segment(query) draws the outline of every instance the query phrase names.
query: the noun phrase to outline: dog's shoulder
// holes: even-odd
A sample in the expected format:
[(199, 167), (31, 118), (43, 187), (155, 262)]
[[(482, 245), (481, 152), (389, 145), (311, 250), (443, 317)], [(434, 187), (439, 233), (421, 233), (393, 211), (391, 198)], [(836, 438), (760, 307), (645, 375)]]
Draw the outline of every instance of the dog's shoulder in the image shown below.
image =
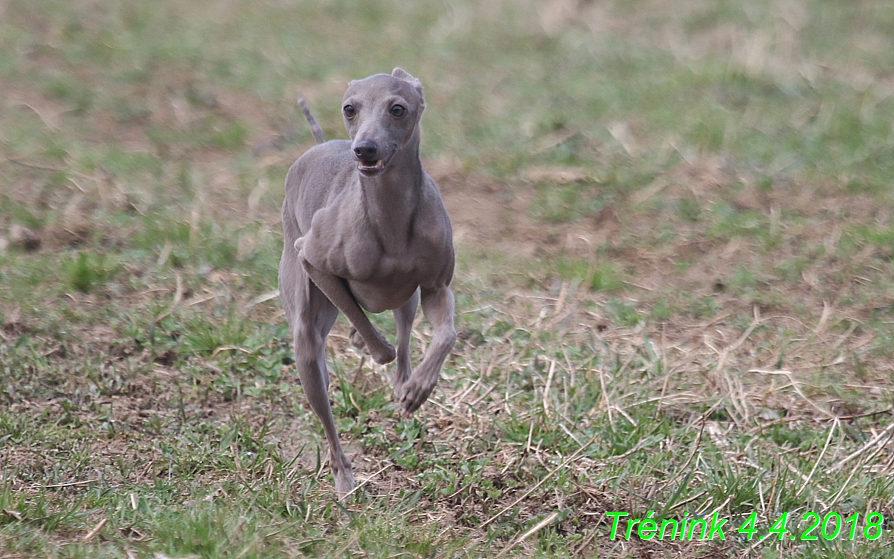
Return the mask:
[(309, 181), (315, 184), (322, 184), (337, 183), (340, 175), (351, 172), (353, 157), (350, 148), (350, 142), (345, 140), (333, 140), (314, 146), (308, 150), (295, 161), (289, 170), (286, 181), (286, 189), (304, 189), (301, 185)]
[(319, 144), (315, 145), (306, 151), (295, 163), (292, 167), (316, 167), (320, 166), (325, 168), (335, 166), (342, 166), (346, 162), (352, 161), (353, 157), (351, 150), (351, 142), (347, 140), (332, 140)]

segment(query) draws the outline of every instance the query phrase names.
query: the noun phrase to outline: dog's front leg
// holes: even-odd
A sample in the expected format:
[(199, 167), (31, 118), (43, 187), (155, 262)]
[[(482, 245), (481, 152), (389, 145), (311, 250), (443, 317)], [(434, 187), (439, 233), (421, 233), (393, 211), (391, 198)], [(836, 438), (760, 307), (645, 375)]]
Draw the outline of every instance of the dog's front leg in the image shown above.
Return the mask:
[(419, 290), (417, 289), (406, 303), (393, 312), (397, 334), (397, 367), (393, 379), (393, 384), (395, 395), (399, 399), (403, 392), (403, 386), (411, 376), (412, 368), (410, 360), (410, 343), (413, 324), (419, 302)]
[(310, 263), (305, 256), (306, 244), (305, 236), (295, 241), (294, 247), (299, 253), (299, 259), (307, 274), (313, 282), (326, 296), (348, 319), (363, 339), (370, 353), (375, 361), (380, 364), (390, 363), (397, 356), (394, 347), (374, 328), (354, 297), (344, 284), (342, 279), (317, 268)]
[(454, 325), (454, 296), (448, 286), (444, 285), (434, 289), (421, 289), (421, 302), (424, 315), (433, 327), (433, 339), (426, 351), (422, 360), (412, 373), (409, 379), (402, 387), (401, 402), (404, 414), (409, 414), (417, 410), (427, 399), (438, 382), (440, 370), (456, 341), (456, 333)]

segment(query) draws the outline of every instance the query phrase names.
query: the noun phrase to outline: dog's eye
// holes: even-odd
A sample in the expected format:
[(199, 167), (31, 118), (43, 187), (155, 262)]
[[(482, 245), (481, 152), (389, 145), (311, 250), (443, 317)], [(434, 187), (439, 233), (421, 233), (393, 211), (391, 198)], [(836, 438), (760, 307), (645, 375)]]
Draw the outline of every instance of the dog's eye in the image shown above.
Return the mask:
[(396, 117), (398, 118), (403, 116), (406, 112), (406, 108), (400, 105), (394, 105), (391, 109), (390, 111), (392, 116)]
[(345, 105), (343, 108), (343, 113), (345, 118), (349, 120), (353, 119), (356, 115), (356, 110), (353, 105)]

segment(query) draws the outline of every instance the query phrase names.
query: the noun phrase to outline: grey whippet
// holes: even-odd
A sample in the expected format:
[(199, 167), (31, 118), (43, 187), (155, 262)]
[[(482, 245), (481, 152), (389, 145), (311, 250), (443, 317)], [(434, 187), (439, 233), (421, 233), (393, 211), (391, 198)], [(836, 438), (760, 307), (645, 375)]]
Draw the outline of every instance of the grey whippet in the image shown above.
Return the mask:
[[(436, 185), (419, 160), (420, 120), (425, 105), (420, 81), (398, 67), (390, 74), (379, 74), (351, 82), (343, 98), (342, 113), (351, 140), (327, 141), (305, 105), (301, 103), (318, 143), (294, 163), (287, 174), (283, 207), (284, 246), (279, 273), (281, 300), (294, 337), (297, 371), (311, 407), (321, 421), (330, 447), (330, 462), (338, 495), (343, 498), (355, 487), (351, 462), (341, 447), (328, 396), (329, 377), (325, 361), (325, 340), (340, 310), (346, 315), (376, 362), (383, 364), (398, 359), (392, 385), (403, 414), (411, 414), (425, 402), (438, 382), (440, 369), (455, 343), (454, 298), (449, 286), (455, 266), (451, 223)], [(415, 370), (410, 365), (410, 334), (419, 302), (433, 329), (433, 339)], [(397, 351), (371, 324), (363, 309), (375, 313), (393, 310), (397, 334)]]

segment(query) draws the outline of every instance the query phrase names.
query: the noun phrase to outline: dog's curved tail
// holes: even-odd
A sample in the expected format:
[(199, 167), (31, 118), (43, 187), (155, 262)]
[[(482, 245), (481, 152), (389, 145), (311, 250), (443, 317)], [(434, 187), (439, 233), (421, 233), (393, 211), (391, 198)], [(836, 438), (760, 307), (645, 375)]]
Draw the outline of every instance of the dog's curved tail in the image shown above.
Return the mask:
[(310, 111), (306, 103), (304, 98), (299, 98), (298, 103), (302, 110), (304, 115), (310, 126), (312, 133), (318, 144), (321, 144), (325, 142), (325, 138), (322, 129), (319, 125)]

